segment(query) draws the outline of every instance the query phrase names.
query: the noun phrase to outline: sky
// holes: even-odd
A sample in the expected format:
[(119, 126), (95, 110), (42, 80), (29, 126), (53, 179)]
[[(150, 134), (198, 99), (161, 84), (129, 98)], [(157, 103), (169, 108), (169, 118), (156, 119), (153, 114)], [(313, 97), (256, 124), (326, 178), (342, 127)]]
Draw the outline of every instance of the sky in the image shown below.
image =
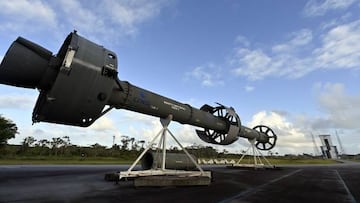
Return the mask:
[[(15, 0), (13, 1), (0, 1), (0, 61), (4, 56), (9, 46), (19, 35), (46, 48), (56, 54), (67, 35), (75, 29), (80, 35), (115, 52), (118, 57), (118, 77), (135, 85), (198, 108), (205, 104), (216, 106), (215, 102), (234, 107), (244, 126), (252, 127), (261, 124), (271, 127), (278, 136), (277, 146), (271, 151), (281, 154), (317, 153), (312, 142), (312, 134), (318, 147), (321, 143), (317, 135), (330, 133), (334, 144), (338, 145), (336, 134), (340, 137), (344, 153), (353, 154), (360, 153), (360, 61), (360, 0), (300, 0), (296, 1), (278, 0), (267, 1), (203, 0), (196, 1), (184, 0), (129, 0), (85, 1), (60, 0), (56, 1), (34, 0)], [(16, 123), (20, 132), (8, 143), (19, 144), (26, 136), (32, 136), (37, 140), (68, 136), (73, 144), (87, 146), (97, 143), (110, 147), (115, 135), (115, 143), (120, 144), (122, 135), (148, 141), (162, 128), (158, 118), (123, 110), (113, 110), (95, 122), (92, 126), (85, 128), (45, 123), (32, 124), (31, 115), (38, 94), (37, 90), (0, 85), (0, 114)], [(195, 132), (196, 127), (171, 122), (170, 129), (185, 146), (196, 144), (209, 145), (217, 149), (238, 153), (248, 148), (248, 140), (240, 138), (237, 142), (227, 146), (218, 146), (205, 143), (198, 138)], [(171, 145), (175, 146), (175, 142), (169, 141)]]

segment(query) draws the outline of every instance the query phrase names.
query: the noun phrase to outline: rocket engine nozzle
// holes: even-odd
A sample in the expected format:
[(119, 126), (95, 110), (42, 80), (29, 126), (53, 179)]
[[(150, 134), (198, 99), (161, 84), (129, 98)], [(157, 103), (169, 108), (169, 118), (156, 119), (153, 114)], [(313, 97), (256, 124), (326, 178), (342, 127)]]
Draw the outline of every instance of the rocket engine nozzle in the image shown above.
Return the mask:
[(30, 88), (37, 88), (39, 85), (47, 69), (50, 60), (52, 56), (52, 53), (46, 49), (23, 38), (19, 37), (16, 41), (14, 41), (8, 50), (2, 61), (0, 65), (0, 83), (19, 87)]

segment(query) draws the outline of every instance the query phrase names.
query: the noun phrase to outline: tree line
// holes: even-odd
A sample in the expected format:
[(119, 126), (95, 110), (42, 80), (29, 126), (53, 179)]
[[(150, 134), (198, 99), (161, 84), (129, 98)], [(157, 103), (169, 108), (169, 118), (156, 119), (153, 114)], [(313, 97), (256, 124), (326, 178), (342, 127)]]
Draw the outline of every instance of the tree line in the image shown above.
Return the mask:
[(77, 156), (81, 158), (94, 157), (113, 157), (124, 158), (135, 157), (142, 148), (145, 142), (141, 141), (135, 141), (135, 139), (124, 136), (121, 141), (122, 142), (120, 145), (116, 144), (109, 148), (98, 143), (93, 144), (89, 146), (80, 146), (72, 144), (69, 136), (51, 138), (50, 140), (46, 139), (42, 139), (36, 140), (33, 136), (29, 136), (24, 138), (20, 145), (12, 145), (6, 144), (1, 147), (1, 152), (0, 156), (4, 157), (19, 156), (43, 156), (66, 157), (75, 157)]
[[(135, 138), (127, 136), (122, 136), (119, 144), (113, 144), (112, 147), (103, 146), (98, 143), (93, 144), (89, 146), (80, 146), (72, 144), (69, 136), (51, 138), (50, 140), (46, 139), (42, 139), (36, 140), (34, 137), (30, 136), (24, 138), (20, 145), (11, 145), (7, 144), (7, 140), (14, 138), (18, 132), (17, 126), (10, 120), (5, 118), (0, 115), (0, 158), (6, 158), (20, 156), (40, 156), (65, 157), (79, 157), (83, 159), (90, 157), (114, 157), (127, 160), (134, 159), (143, 151), (146, 143), (144, 140), (136, 140)], [(185, 148), (189, 151), (189, 152), (199, 158), (238, 158), (240, 154), (232, 154), (225, 150), (221, 152), (210, 146), (206, 146), (194, 144)], [(167, 151), (171, 153), (180, 153), (182, 150), (175, 146), (171, 146)], [(154, 150), (156, 150), (156, 144), (150, 147)]]
[[(85, 159), (89, 157), (113, 157), (126, 160), (135, 159), (144, 149), (146, 142), (142, 140), (137, 140), (133, 137), (123, 136), (120, 144), (115, 144), (111, 147), (104, 146), (97, 143), (87, 146), (80, 146), (72, 144), (69, 136), (51, 138), (50, 140), (42, 139), (36, 140), (33, 136), (29, 136), (24, 138), (20, 145), (15, 145), (5, 144), (0, 149), (0, 157), (7, 158), (17, 156), (25, 156), (29, 157), (33, 156), (49, 156), (61, 158), (72, 157), (78, 157), (82, 159)], [(219, 152), (214, 148), (210, 146), (205, 146), (194, 144), (185, 148), (189, 151), (189, 152), (197, 157), (206, 158), (222, 158), (226, 155), (228, 157), (232, 155), (226, 152), (226, 150)], [(172, 146), (166, 151), (172, 153), (180, 153), (182, 150), (178, 147)], [(158, 146), (154, 145), (150, 148), (155, 151)]]

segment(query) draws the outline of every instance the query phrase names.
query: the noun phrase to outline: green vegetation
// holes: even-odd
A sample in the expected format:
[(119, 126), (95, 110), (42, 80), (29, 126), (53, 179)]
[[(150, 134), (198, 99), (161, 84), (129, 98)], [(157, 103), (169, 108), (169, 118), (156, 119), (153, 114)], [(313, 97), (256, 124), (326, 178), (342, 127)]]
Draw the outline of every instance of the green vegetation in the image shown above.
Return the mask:
[[(134, 138), (123, 136), (120, 145), (115, 144), (110, 148), (96, 143), (88, 147), (72, 145), (69, 136), (61, 137), (57, 137), (50, 140), (45, 139), (37, 140), (33, 137), (30, 136), (23, 139), (21, 145), (9, 145), (7, 144), (0, 148), (0, 164), (123, 164), (130, 163), (136, 159), (144, 149), (145, 141), (138, 141)], [(229, 154), (225, 151), (221, 153), (217, 152), (217, 150), (209, 146), (194, 145), (187, 148), (189, 152), (197, 157), (208, 158), (221, 158), (225, 157), (230, 158), (239, 157), (239, 155)], [(172, 147), (168, 151), (172, 153), (178, 153), (181, 151), (176, 147)], [(156, 146), (152, 146), (152, 150), (156, 150)]]
[(33, 137), (27, 137), (22, 141), (21, 145), (12, 145), (4, 144), (0, 149), (0, 164), (122, 164), (129, 163), (134, 160), (139, 155), (143, 148), (144, 141), (135, 142), (135, 139), (124, 136), (121, 141), (122, 142), (121, 146), (114, 144), (110, 149), (97, 143), (88, 147), (84, 147), (71, 144), (69, 136), (61, 137), (53, 138), (50, 140), (42, 139), (38, 141)]
[(52, 157), (42, 157), (36, 156), (38, 157), (17, 157), (13, 159), (0, 159), (0, 165), (10, 165), (14, 164), (19, 165), (25, 164), (23, 165), (39, 165), (37, 164), (45, 165), (49, 164), (62, 165), (62, 164), (66, 165), (75, 164), (79, 165), (94, 164), (128, 164), (132, 163), (133, 160), (120, 160), (116, 158), (112, 157), (94, 158), (80, 159), (82, 158), (76, 157), (68, 157), (64, 158)]
[[(31, 137), (25, 137), (21, 145), (3, 145), (0, 149), (0, 164), (131, 164), (143, 150), (144, 141), (136, 141), (135, 139), (124, 136), (121, 141), (121, 145), (115, 145), (109, 148), (96, 143), (88, 147), (84, 147), (71, 144), (69, 137), (59, 138), (61, 137), (54, 138), (50, 141), (43, 139), (38, 141)], [(186, 148), (190, 153), (201, 159), (231, 159), (236, 160), (240, 159), (241, 154), (231, 154), (226, 151), (220, 152), (210, 146), (193, 145)], [(325, 160), (317, 158), (313, 158), (308, 156), (274, 156), (270, 152), (267, 157), (270, 162), (275, 165), (284, 164), (328, 164), (337, 163), (333, 160)], [(241, 163), (253, 163), (253, 158), (247, 155)], [(182, 152), (176, 147), (172, 147), (167, 152), (176, 153)], [(151, 147), (155, 150), (155, 146)]]
[[(14, 136), (17, 132), (16, 125), (5, 119), (0, 116), (1, 129), (9, 128), (0, 132), (7, 132), (2, 134), (2, 144), (0, 144), (0, 164), (130, 164), (137, 158), (144, 149), (145, 141), (138, 141), (134, 139), (123, 135), (120, 145), (115, 144), (110, 148), (101, 145), (97, 143), (87, 147), (79, 146), (71, 144), (69, 136), (52, 138), (51, 140), (44, 139), (38, 140), (30, 136), (25, 138), (20, 145), (12, 145), (6, 144), (8, 139)], [(294, 156), (290, 155), (284, 156), (278, 156), (278, 153), (273, 153), (269, 150), (267, 158), (273, 164), (331, 164), (337, 162), (333, 160), (325, 160), (307, 155), (301, 156)], [(195, 145), (186, 147), (189, 152), (199, 158), (212, 159), (227, 159), (238, 160), (243, 154), (231, 154), (225, 150), (220, 152), (210, 146)], [(246, 155), (242, 163), (253, 163), (252, 157)], [(176, 147), (171, 147), (167, 152), (176, 153), (182, 152)], [(156, 146), (152, 146), (152, 150), (156, 150)]]
[(16, 124), (15, 125), (12, 121), (5, 118), (0, 115), (0, 148), (7, 144), (7, 140), (8, 140), (15, 137), (15, 136), (18, 132), (17, 129), (18, 131)]
[[(145, 141), (141, 140), (139, 141), (134, 138), (126, 136), (122, 136), (120, 145), (114, 144), (110, 149), (97, 143), (87, 147), (72, 145), (68, 136), (52, 138), (51, 140), (44, 139), (38, 140), (30, 136), (25, 138), (20, 145), (11, 145), (7, 144), (7, 140), (14, 138), (17, 133), (17, 126), (12, 121), (5, 118), (0, 115), (0, 164), (131, 164), (140, 154), (144, 148)], [(277, 152), (268, 151), (268, 160), (273, 164), (331, 164), (337, 162), (333, 160), (325, 160), (307, 155), (299, 156), (288, 155), (279, 157)], [(233, 154), (229, 153), (225, 150), (219, 152), (211, 146), (194, 145), (187, 147), (188, 152), (201, 159), (226, 159), (239, 160), (242, 155), (246, 151), (242, 151), (241, 154)], [(253, 163), (253, 158), (246, 155), (242, 163)], [(172, 153), (180, 153), (181, 151), (176, 147), (171, 147), (168, 151)], [(357, 156), (347, 158), (356, 161), (360, 160)], [(155, 150), (156, 146), (150, 147)]]

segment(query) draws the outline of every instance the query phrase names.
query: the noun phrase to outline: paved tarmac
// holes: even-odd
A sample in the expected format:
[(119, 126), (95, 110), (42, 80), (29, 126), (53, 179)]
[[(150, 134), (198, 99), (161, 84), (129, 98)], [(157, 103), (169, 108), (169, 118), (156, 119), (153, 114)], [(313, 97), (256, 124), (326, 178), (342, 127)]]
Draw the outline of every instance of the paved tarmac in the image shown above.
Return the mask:
[(155, 187), (135, 188), (131, 181), (116, 183), (104, 181), (104, 173), (126, 170), (129, 166), (108, 165), (104, 166), (93, 165), (79, 166), (75, 165), (69, 166), (54, 166), (0, 165), (0, 202), (51, 202), (55, 203), (68, 202), (82, 202), (86, 203), (99, 202), (204, 202), (331, 202), (360, 202), (360, 164), (348, 163), (343, 164), (314, 166), (283, 166), (281, 170), (264, 170), (230, 169), (223, 166), (204, 166), (205, 170), (212, 170), (214, 179), (210, 186), (175, 187)]

